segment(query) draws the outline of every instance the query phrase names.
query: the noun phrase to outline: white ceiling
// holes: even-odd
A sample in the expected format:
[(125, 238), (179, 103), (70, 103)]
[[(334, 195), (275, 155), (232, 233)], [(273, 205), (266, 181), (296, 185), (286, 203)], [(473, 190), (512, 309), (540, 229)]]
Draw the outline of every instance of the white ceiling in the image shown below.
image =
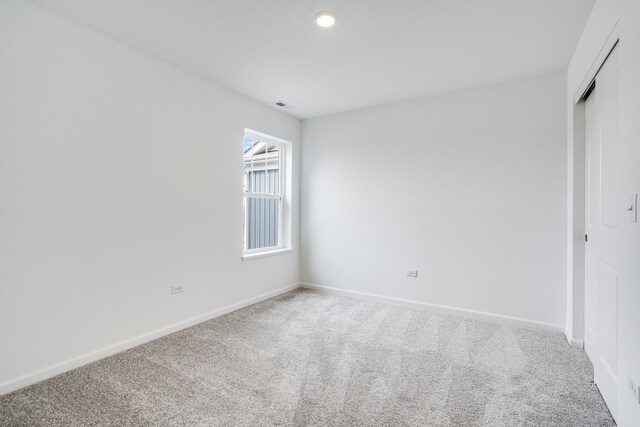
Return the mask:
[[(419, 96), (518, 78), (566, 68), (573, 50), (595, 0), (107, 0), (29, 0), (34, 3), (124, 43), (266, 104), (283, 101), (296, 107), (288, 113), (302, 119), (376, 105)], [(330, 10), (338, 16), (334, 29), (324, 30), (314, 25), (313, 16), (319, 10)]]

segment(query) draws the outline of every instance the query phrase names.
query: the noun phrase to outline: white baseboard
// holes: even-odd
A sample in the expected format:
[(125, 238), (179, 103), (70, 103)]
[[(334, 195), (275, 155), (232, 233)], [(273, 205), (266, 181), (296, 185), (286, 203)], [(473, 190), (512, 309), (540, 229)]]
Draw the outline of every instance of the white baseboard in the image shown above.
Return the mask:
[(149, 332), (79, 356), (8, 380), (0, 383), (0, 395), (6, 394), (19, 389), (55, 376), (65, 372), (123, 351), (175, 332), (262, 301), (296, 289), (301, 285), (296, 283), (228, 306)]
[[(265, 300), (296, 289), (301, 287), (327, 293), (378, 301), (407, 307), (457, 315), (469, 318), (512, 324), (517, 326), (565, 333), (563, 326), (532, 320), (478, 311), (439, 305), (361, 292), (342, 289), (307, 283), (296, 283), (207, 313), (114, 344), (8, 380), (0, 383), (0, 395), (6, 394), (19, 389), (112, 355), (186, 328)], [(582, 340), (573, 340), (566, 336), (571, 346), (583, 348)]]
[(572, 347), (583, 349), (584, 347), (584, 341), (582, 340), (571, 339), (570, 342), (569, 342)]
[(374, 294), (331, 287), (308, 283), (301, 283), (301, 287), (327, 293), (371, 300), (418, 309), (427, 310), (470, 318), (494, 322), (506, 323), (519, 327), (565, 333), (565, 327), (560, 325), (533, 320), (479, 311), (440, 305)]
[(573, 338), (565, 329), (564, 334), (570, 346), (577, 348), (583, 349), (584, 347), (584, 341), (582, 340)]

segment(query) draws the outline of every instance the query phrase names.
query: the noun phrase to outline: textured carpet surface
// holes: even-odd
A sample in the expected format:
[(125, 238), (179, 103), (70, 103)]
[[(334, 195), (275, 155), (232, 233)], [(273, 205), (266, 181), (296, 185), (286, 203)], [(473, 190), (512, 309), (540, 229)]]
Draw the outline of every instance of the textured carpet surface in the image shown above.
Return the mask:
[(524, 329), (304, 290), (298, 290), (212, 320), (39, 383), (0, 398), (0, 425), (20, 426), (91, 425), (135, 426), (194, 425), (297, 425), (412, 426), (602, 426), (615, 425), (596, 387), (591, 384), (592, 369), (584, 351), (568, 346), (562, 334)]

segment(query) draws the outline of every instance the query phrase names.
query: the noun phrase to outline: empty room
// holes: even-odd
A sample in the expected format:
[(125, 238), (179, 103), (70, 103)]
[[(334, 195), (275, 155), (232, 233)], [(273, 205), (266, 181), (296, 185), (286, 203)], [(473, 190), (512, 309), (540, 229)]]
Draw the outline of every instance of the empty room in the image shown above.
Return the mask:
[(0, 426), (640, 426), (640, 112), (640, 0), (0, 0)]

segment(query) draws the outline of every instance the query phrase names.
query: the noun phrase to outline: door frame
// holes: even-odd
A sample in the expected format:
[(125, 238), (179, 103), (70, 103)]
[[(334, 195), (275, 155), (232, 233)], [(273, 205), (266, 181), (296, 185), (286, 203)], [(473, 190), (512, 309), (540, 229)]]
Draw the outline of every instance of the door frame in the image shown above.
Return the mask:
[(579, 348), (584, 348), (585, 326), (585, 262), (586, 196), (586, 125), (585, 100), (591, 89), (598, 72), (620, 39), (619, 21), (616, 21), (611, 31), (595, 56), (591, 65), (574, 94), (569, 94), (569, 117), (573, 118), (568, 121), (567, 168), (567, 271), (567, 323), (565, 331), (565, 335), (570, 345)]

